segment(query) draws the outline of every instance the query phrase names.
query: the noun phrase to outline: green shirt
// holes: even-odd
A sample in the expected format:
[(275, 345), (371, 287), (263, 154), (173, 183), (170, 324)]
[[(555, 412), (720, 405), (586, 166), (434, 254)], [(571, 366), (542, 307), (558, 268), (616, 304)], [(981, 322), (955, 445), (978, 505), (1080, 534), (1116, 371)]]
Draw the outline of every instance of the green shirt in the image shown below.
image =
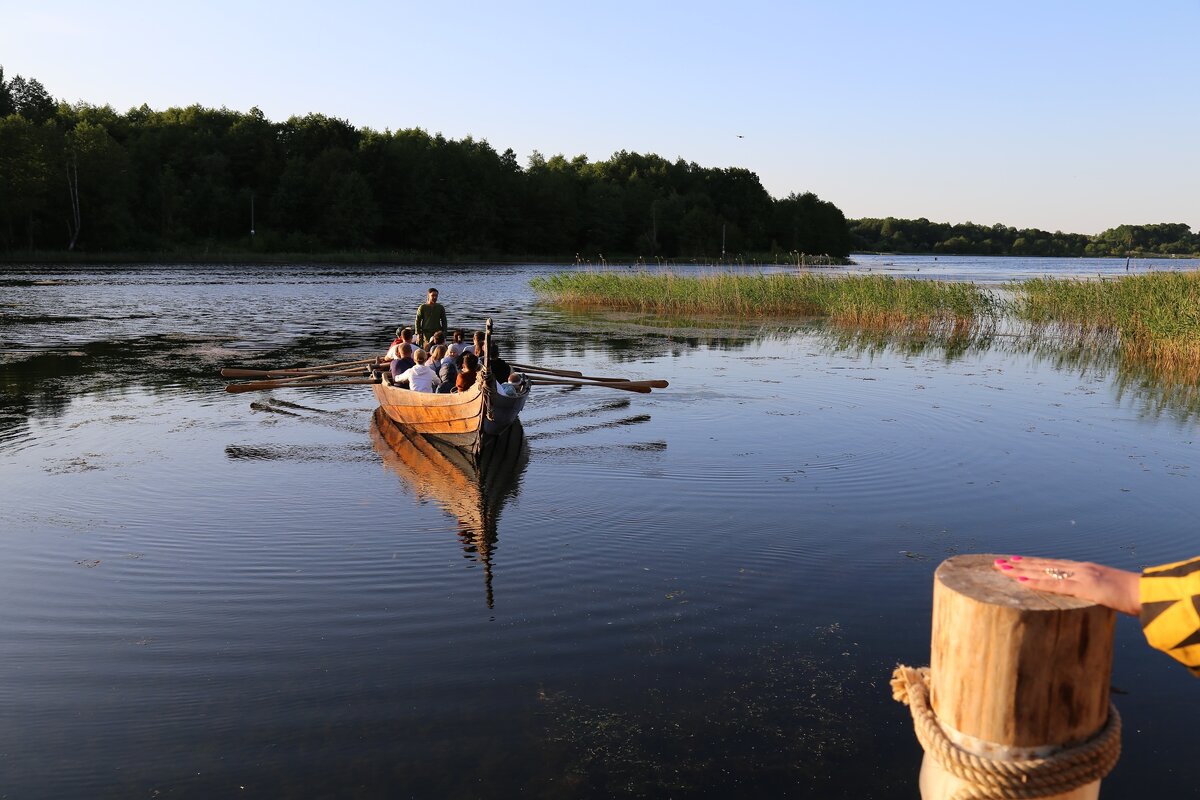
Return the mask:
[(417, 310), (414, 327), (420, 336), (430, 336), (439, 331), (445, 332), (448, 326), (444, 307), (439, 303), (422, 303)]

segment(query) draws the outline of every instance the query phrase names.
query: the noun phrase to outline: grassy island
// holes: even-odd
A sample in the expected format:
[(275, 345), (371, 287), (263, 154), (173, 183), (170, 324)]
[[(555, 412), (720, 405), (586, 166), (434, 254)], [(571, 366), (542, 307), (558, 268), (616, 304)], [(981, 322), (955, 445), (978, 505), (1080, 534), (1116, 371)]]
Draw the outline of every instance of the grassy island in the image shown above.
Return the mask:
[(970, 283), (917, 280), (881, 275), (838, 276), (809, 273), (744, 274), (721, 273), (693, 276), (664, 273), (569, 272), (534, 279), (531, 285), (540, 296), (565, 306), (671, 314), (721, 315), (744, 319), (791, 316), (820, 316), (842, 325), (909, 330), (931, 324), (959, 331), (964, 324), (997, 320), (1005, 312), (1032, 325), (1031, 337), (1051, 325), (1078, 335), (1080, 343), (1116, 342), (1124, 360), (1164, 379), (1194, 381), (1200, 378), (1200, 272), (1161, 272), (1102, 281), (1040, 278), (1012, 284), (1012, 301), (1001, 301), (993, 294)]
[(1193, 380), (1200, 376), (1200, 272), (1159, 272), (1104, 281), (1069, 279), (1031, 279), (1018, 284), (1016, 314), (1034, 324), (1063, 324), (1076, 326), (1083, 331), (1113, 332), (1119, 336), (1121, 353), (1129, 360), (1143, 364), (1156, 373)]
[(833, 276), (807, 273), (793, 274), (740, 274), (720, 273), (698, 276), (682, 276), (670, 273), (571, 272), (533, 279), (532, 286), (539, 295), (564, 305), (664, 313), (718, 314), (748, 318), (770, 316), (827, 316), (839, 322), (870, 326), (937, 321), (956, 322), (994, 313), (995, 301), (988, 293), (969, 283), (910, 280), (888, 276)]

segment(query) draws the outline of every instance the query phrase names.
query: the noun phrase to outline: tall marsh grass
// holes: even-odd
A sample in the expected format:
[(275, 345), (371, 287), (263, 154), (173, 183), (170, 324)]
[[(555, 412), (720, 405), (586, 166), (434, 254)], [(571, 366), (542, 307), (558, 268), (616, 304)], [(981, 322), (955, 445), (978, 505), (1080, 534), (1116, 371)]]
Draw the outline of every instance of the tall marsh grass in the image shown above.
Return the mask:
[(538, 294), (565, 306), (598, 307), (656, 313), (716, 314), (746, 318), (773, 316), (827, 316), (839, 323), (872, 327), (936, 323), (957, 325), (995, 312), (995, 302), (990, 295), (971, 284), (899, 279), (889, 276), (835, 276), (806, 273), (744, 274), (718, 273), (699, 276), (683, 276), (671, 273), (570, 272), (535, 279), (530, 283)]
[(1121, 354), (1126, 360), (1145, 366), (1154, 374), (1189, 381), (1200, 379), (1200, 272), (1160, 272), (1102, 281), (1089, 281), (1074, 279), (1032, 279), (1016, 284), (1015, 313), (1021, 318), (1038, 325), (1073, 324), (1085, 330), (1111, 331), (1119, 336)]

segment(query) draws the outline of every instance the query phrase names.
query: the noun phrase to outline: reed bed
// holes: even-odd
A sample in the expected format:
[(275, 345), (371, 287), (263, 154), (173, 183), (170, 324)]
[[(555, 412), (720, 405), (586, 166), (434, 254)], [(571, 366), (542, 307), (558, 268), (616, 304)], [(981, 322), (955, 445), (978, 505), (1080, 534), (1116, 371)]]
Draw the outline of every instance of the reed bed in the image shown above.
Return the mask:
[(908, 280), (887, 276), (835, 276), (806, 273), (744, 274), (720, 273), (698, 276), (683, 276), (672, 273), (652, 273), (570, 272), (534, 279), (531, 284), (537, 293), (565, 306), (596, 307), (657, 313), (714, 314), (747, 318), (773, 316), (826, 316), (839, 323), (876, 328), (937, 323), (955, 326), (974, 318), (995, 313), (996, 305), (991, 295), (968, 283)]
[(1074, 324), (1085, 330), (1112, 331), (1119, 336), (1121, 354), (1126, 359), (1146, 367), (1154, 374), (1190, 381), (1200, 379), (1200, 272), (1161, 272), (1102, 281), (1089, 281), (1074, 279), (1031, 279), (1016, 285), (1015, 313), (1034, 324)]

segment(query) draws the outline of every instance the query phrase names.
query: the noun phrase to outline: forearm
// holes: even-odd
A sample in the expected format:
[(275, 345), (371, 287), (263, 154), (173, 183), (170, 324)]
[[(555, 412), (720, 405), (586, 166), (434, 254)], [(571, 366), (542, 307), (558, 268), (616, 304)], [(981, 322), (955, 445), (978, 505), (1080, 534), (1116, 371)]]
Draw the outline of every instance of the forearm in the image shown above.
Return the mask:
[(1140, 619), (1144, 633), (1149, 643), (1187, 666), (1192, 673), (1200, 678), (1200, 556), (1189, 560), (1147, 568), (1140, 579)]
[(1141, 574), (1087, 562), (1009, 556), (996, 559), (995, 569), (1034, 590), (1067, 595), (1091, 601), (1139, 618), (1148, 643), (1186, 665), (1193, 674), (1200, 677), (1200, 558), (1148, 568)]

